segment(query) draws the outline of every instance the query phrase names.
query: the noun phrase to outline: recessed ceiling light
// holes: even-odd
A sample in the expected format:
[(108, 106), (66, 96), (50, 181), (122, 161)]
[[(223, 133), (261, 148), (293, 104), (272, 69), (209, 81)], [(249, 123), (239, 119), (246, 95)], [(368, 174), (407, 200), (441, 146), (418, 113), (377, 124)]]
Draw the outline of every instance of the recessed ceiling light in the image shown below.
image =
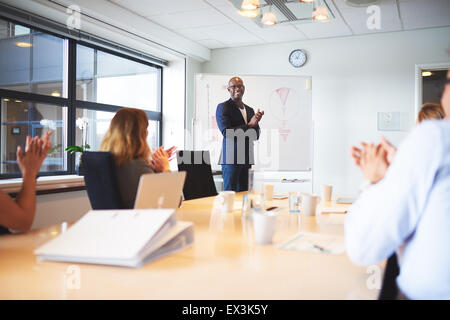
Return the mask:
[(53, 91), (51, 94), (51, 96), (57, 97), (61, 97), (61, 93), (58, 91)]
[(260, 6), (259, 0), (243, 0), (241, 7), (244, 10), (254, 10), (259, 8)]
[(264, 14), (262, 18), (261, 23), (265, 25), (270, 26), (277, 24), (277, 19), (275, 15), (272, 11), (269, 11)]
[(27, 48), (32, 47), (32, 44), (27, 42), (16, 42), (16, 44), (15, 42), (16, 46), (24, 48)]
[(432, 74), (432, 72), (428, 71), (423, 71), (422, 74), (423, 77), (431, 76)]
[(237, 12), (239, 13), (239, 14), (246, 17), (250, 18), (254, 18), (258, 16), (261, 13), (257, 10), (241, 10)]
[(328, 12), (325, 6), (320, 6), (316, 8), (315, 8), (312, 15), (312, 18), (315, 20), (324, 22), (329, 20)]

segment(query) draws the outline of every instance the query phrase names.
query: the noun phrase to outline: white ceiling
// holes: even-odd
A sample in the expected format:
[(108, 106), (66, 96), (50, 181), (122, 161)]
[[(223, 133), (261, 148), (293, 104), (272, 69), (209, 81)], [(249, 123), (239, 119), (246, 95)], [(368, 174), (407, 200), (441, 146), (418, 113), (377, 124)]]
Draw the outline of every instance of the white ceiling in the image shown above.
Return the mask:
[(283, 24), (270, 27), (261, 28), (248, 18), (240, 16), (234, 6), (227, 0), (108, 0), (108, 1), (162, 26), (188, 39), (198, 43), (211, 49), (300, 40), (357, 35), (370, 33), (399, 31), (435, 27), (450, 26), (450, 0), (382, 0), (377, 4), (380, 8), (381, 28), (377, 30), (368, 30), (367, 25), (367, 20), (370, 14), (366, 13), (366, 8), (349, 7), (344, 0), (325, 0), (336, 18), (329, 22), (321, 23)]

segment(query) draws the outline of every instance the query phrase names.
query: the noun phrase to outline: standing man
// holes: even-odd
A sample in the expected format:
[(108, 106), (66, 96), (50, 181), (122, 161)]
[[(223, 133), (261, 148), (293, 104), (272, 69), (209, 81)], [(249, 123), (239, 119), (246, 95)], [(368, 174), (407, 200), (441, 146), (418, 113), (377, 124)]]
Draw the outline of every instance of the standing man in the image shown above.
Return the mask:
[(232, 190), (238, 192), (248, 190), (248, 170), (254, 162), (254, 141), (258, 139), (260, 133), (259, 122), (265, 112), (258, 110), (256, 114), (252, 108), (244, 104), (242, 100), (245, 91), (245, 87), (241, 78), (234, 77), (229, 80), (228, 87), (228, 91), (230, 94), (230, 99), (218, 105), (216, 111), (216, 118), (217, 124), (223, 136), (222, 149), (219, 164), (222, 164), (222, 172), (224, 184), (224, 190)]

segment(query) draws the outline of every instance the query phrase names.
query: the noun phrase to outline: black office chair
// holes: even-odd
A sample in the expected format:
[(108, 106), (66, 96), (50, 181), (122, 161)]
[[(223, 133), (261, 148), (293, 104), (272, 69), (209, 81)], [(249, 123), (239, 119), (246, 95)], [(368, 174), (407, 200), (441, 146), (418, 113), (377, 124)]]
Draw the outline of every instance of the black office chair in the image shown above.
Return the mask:
[(0, 226), (0, 235), (3, 235), (10, 234), (9, 230), (6, 228), (2, 226)]
[(84, 171), (85, 169), (84, 179), (88, 195), (93, 210), (94, 209), (123, 209), (117, 186), (114, 161), (113, 156), (110, 152), (83, 152), (81, 159)]
[(181, 150), (177, 152), (178, 171), (186, 171), (187, 174), (183, 190), (184, 199), (187, 200), (217, 195), (217, 191), (214, 182), (211, 168), (209, 151), (193, 151)]
[(395, 251), (388, 259), (386, 265), (384, 274), (383, 279), (382, 287), (378, 299), (381, 300), (396, 300), (398, 292), (398, 288), (396, 283), (396, 279), (400, 271)]

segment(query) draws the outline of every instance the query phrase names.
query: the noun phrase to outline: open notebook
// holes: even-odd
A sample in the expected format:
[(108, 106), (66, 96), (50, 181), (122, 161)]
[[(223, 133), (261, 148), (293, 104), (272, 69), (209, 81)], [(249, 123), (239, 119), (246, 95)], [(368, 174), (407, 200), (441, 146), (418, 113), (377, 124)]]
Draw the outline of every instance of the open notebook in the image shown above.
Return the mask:
[(153, 260), (184, 248), (192, 244), (194, 239), (194, 227), (192, 222), (177, 222), (174, 209), (143, 209), (141, 210), (94, 210), (90, 211), (64, 233), (46, 243), (34, 252), (40, 260), (45, 260), (134, 267), (138, 267)]

